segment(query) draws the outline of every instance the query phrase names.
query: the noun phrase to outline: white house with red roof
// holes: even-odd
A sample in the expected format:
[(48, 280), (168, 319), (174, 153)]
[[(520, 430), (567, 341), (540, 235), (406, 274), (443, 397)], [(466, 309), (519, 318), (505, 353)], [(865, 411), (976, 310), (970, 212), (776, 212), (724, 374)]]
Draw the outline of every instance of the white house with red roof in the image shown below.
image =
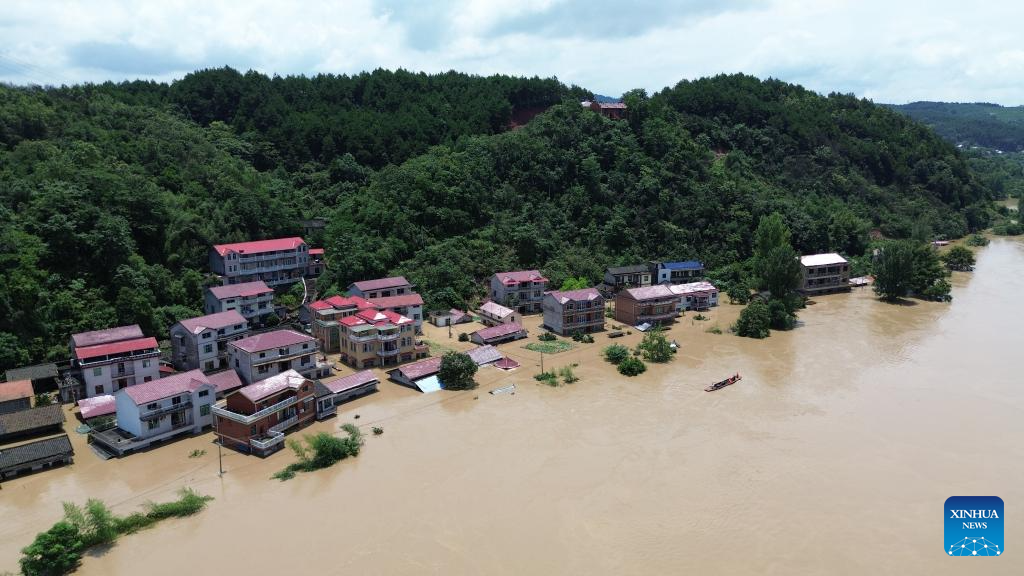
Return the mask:
[(547, 289), (548, 280), (537, 270), (521, 270), (495, 273), (490, 280), (489, 295), (492, 300), (507, 307), (512, 308), (523, 314), (541, 312), (544, 293)]
[(192, 370), (122, 389), (114, 394), (117, 428), (92, 433), (93, 442), (119, 456), (145, 448), (154, 442), (163, 441), (182, 434), (198, 434), (213, 423), (212, 406), (216, 397), (216, 388), (201, 370)]
[(492, 301), (488, 300), (482, 304), (478, 310), (481, 322), (487, 326), (494, 326), (513, 323), (518, 324), (522, 324), (522, 317), (520, 313), (515, 310)]
[(330, 369), (328, 365), (318, 362), (316, 340), (311, 336), (287, 329), (282, 329), (253, 335), (227, 343), (230, 365), (239, 375), (244, 382), (250, 384), (293, 369), (307, 378), (314, 378), (329, 375)]
[(228, 368), (227, 343), (247, 336), (249, 331), (249, 323), (235, 308), (227, 311), (179, 321), (170, 328), (172, 351), (171, 362), (177, 370), (184, 371), (198, 369), (208, 372)]
[(262, 281), (210, 287), (206, 290), (205, 299), (205, 310), (207, 314), (214, 314), (234, 310), (238, 311), (242, 316), (251, 322), (258, 321), (273, 312), (273, 306), (274, 290)]
[(243, 283), (261, 280), (271, 287), (293, 283), (307, 275), (310, 262), (309, 247), (301, 237), (290, 237), (216, 245), (210, 249), (209, 260), (211, 271), (219, 276), (224, 285)]
[(604, 309), (605, 299), (595, 287), (570, 291), (551, 291), (546, 293), (543, 304), (544, 324), (547, 328), (558, 334), (569, 335), (599, 331), (604, 329), (605, 320)]
[(156, 338), (144, 336), (138, 324), (81, 333), (73, 335), (70, 342), (71, 362), (72, 369), (82, 386), (79, 390), (71, 390), (71, 400), (113, 393), (121, 389), (159, 378), (159, 361), (160, 351)]
[(353, 282), (348, 288), (347, 293), (351, 296), (359, 296), (366, 299), (383, 298), (408, 294), (413, 292), (413, 287), (404, 276), (399, 276)]

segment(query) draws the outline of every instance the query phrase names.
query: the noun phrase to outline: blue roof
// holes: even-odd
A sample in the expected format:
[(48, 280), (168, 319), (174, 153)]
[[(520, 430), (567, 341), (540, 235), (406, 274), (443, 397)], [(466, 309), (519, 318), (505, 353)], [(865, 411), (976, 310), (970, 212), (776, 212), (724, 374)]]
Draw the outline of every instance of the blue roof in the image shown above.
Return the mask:
[(670, 262), (661, 263), (662, 268), (673, 270), (698, 270), (703, 268), (702, 262), (690, 260), (692, 261)]

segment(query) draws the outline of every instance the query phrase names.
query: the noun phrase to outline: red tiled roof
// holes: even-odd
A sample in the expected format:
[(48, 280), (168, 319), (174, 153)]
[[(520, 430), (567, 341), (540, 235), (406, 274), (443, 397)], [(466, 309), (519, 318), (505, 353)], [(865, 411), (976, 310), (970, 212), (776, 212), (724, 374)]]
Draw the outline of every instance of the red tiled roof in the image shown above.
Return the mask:
[(286, 329), (282, 329), (254, 335), (228, 343), (246, 352), (252, 352), (284, 347), (305, 342), (311, 342), (315, 340), (312, 336), (299, 333), (295, 331)]
[(315, 311), (330, 308), (340, 309), (355, 308), (361, 310), (378, 308), (373, 303), (361, 297), (357, 296), (346, 297), (344, 296), (336, 295), (325, 299), (316, 301), (308, 305), (310, 309)]
[(236, 310), (230, 310), (228, 311), (182, 320), (179, 323), (193, 334), (198, 334), (207, 329), (218, 329), (240, 324), (245, 324), (247, 320)]
[(596, 288), (589, 288), (567, 291), (552, 291), (548, 293), (554, 297), (559, 303), (563, 304), (569, 301), (589, 301), (602, 297)]
[(243, 386), (243, 384), (237, 372), (232, 369), (228, 369), (220, 372), (209, 374), (208, 379), (216, 388), (216, 393), (222, 395), (234, 390)]
[(218, 299), (222, 299), (234, 297), (243, 297), (254, 296), (273, 292), (272, 288), (268, 287), (264, 281), (249, 282), (220, 286), (209, 287), (209, 291)]
[(177, 372), (172, 366), (161, 364), (158, 370), (161, 374), (173, 374)]
[(137, 325), (130, 325), (75, 334), (71, 337), (75, 348), (81, 347), (92, 346), (125, 340), (135, 339), (144, 337), (141, 328)]
[(287, 389), (298, 389), (308, 380), (293, 369), (286, 371), (266, 379), (241, 388), (237, 391), (252, 402), (256, 402)]
[(517, 323), (506, 323), (476, 331), (475, 334), (485, 341), (509, 335), (523, 330), (523, 327)]
[(79, 399), (78, 406), (80, 410), (80, 415), (83, 420), (88, 420), (95, 417), (104, 416), (116, 413), (116, 400), (114, 396), (109, 394), (105, 395), (100, 395), (89, 398)]
[(501, 369), (507, 370), (516, 368), (520, 366), (518, 362), (509, 357), (505, 357), (495, 363), (495, 366)]
[(433, 357), (403, 366), (397, 369), (410, 380), (414, 380), (436, 374), (440, 371), (442, 357)]
[(0, 383), (0, 402), (4, 402), (14, 400), (33, 397), (34, 393), (32, 382), (31, 380), (18, 380), (16, 381)]
[(255, 254), (280, 251), (294, 250), (306, 242), (300, 237), (291, 237), (289, 238), (283, 238), (234, 243), (216, 245), (212, 248), (217, 251), (219, 255), (223, 256), (231, 252), (236, 252), (242, 254)]
[(423, 306), (423, 298), (416, 292), (407, 294), (385, 297), (371, 299), (370, 302), (380, 308), (389, 308), (411, 306)]
[(364, 324), (380, 325), (385, 324), (404, 325), (414, 321), (404, 316), (388, 310), (380, 311), (373, 309), (363, 310), (354, 315), (346, 317), (339, 322), (347, 326), (356, 326)]
[(379, 382), (379, 380), (373, 371), (369, 370), (364, 370), (351, 375), (327, 381), (321, 380), (322, 385), (335, 394), (357, 388), (373, 382)]
[(324, 255), (325, 252), (323, 248), (311, 248), (308, 252), (310, 256), (315, 256), (319, 255), (320, 256)]
[(126, 393), (136, 405), (141, 405), (195, 390), (202, 386), (211, 384), (206, 375), (199, 369), (180, 373), (124, 388), (117, 393)]
[(499, 272), (495, 274), (502, 283), (506, 285), (510, 285), (522, 282), (534, 281), (545, 282), (549, 280), (542, 276), (538, 270), (523, 270), (521, 271), (515, 271)]
[(115, 354), (158, 348), (157, 340), (152, 337), (148, 337), (130, 340), (84, 347), (75, 349), (75, 354), (77, 359), (82, 360)]
[(410, 284), (404, 276), (393, 277), (360, 281), (351, 284), (363, 292), (370, 290), (384, 289), (405, 286)]
[(636, 301), (660, 299), (665, 298), (671, 298), (676, 296), (671, 289), (664, 285), (659, 285), (631, 288), (624, 291)]

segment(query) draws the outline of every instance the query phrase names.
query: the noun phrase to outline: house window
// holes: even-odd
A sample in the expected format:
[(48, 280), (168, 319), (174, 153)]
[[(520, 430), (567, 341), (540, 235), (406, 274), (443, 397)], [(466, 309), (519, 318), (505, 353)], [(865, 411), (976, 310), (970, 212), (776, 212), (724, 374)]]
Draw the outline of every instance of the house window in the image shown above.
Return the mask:
[(258, 366), (257, 371), (258, 373), (263, 374), (267, 372), (268, 370), (268, 365), (262, 365)]
[(152, 376), (145, 376), (143, 381), (146, 382), (148, 382), (152, 380)]
[(207, 339), (211, 337), (213, 335), (209, 332), (204, 332), (201, 337), (204, 339)]
[(204, 370), (206, 371), (210, 371), (214, 369), (214, 362), (212, 361), (206, 361), (205, 364)]
[(182, 400), (180, 396), (177, 396), (172, 399), (172, 405), (177, 405), (181, 404)]
[(206, 344), (203, 349), (204, 353), (212, 353), (213, 348), (213, 344)]
[(259, 358), (264, 358), (266, 357), (266, 353), (265, 352), (261, 352), (259, 355)]
[(93, 375), (96, 376), (101, 376), (103, 372), (102, 367), (95, 367), (93, 370)]
[(209, 404), (204, 404), (200, 406), (200, 416), (206, 416), (210, 415), (211, 409)]
[(151, 361), (147, 359), (145, 360), (143, 360), (142, 365), (143, 368), (149, 368), (150, 366)]
[(160, 403), (151, 403), (147, 405), (147, 409), (152, 411), (158, 409), (160, 405), (158, 404)]
[(149, 430), (153, 430), (159, 427), (159, 420), (157, 419), (152, 419), (147, 422), (147, 429)]
[(306, 365), (310, 364), (311, 356), (306, 355), (308, 356), (303, 356), (300, 363), (302, 365)]
[(104, 386), (102, 385), (96, 385), (94, 389), (94, 394), (99, 395), (104, 394)]
[(201, 397), (199, 398), (205, 397), (209, 395), (209, 390), (201, 390), (200, 392), (199, 390), (198, 397)]

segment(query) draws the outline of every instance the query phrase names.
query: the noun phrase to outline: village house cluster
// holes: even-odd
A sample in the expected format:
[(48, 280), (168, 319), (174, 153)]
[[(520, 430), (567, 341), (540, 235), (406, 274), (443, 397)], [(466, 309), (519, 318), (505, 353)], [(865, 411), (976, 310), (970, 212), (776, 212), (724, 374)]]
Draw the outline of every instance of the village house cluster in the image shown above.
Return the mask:
[[(63, 429), (65, 415), (59, 404), (34, 406), (35, 391), (58, 389), (60, 401), (77, 403), (79, 417), (90, 426), (90, 442), (113, 456), (122, 456), (174, 438), (211, 429), (223, 446), (262, 457), (282, 448), (287, 432), (335, 414), (340, 404), (376, 391), (381, 383), (375, 369), (385, 370), (389, 380), (426, 393), (442, 389), (440, 356), (432, 356), (422, 337), (424, 320), (444, 328), (477, 321), (484, 326), (464, 336), (477, 345), (467, 352), (476, 365), (510, 369), (519, 365), (495, 346), (528, 337), (523, 315), (542, 314), (542, 329), (566, 337), (605, 331), (607, 317), (641, 330), (674, 322), (683, 312), (707, 310), (719, 304), (719, 290), (705, 278), (704, 264), (694, 260), (649, 262), (607, 268), (600, 284), (582, 289), (555, 290), (540, 270), (497, 271), (486, 280), (487, 298), (472, 311), (453, 309), (424, 313), (424, 300), (403, 276), (353, 281), (344, 293), (313, 300), (315, 281), (327, 264), (323, 250), (309, 247), (302, 238), (293, 237), (216, 245), (210, 248), (209, 265), (214, 284), (205, 290), (203, 316), (179, 320), (169, 328), (169, 354), (161, 349), (156, 335), (146, 334), (135, 324), (73, 334), (69, 342), (69, 364), (61, 371), (52, 363), (9, 371), (0, 387), (0, 443), (18, 441), (18, 446), (0, 449), (0, 479), (73, 461), (73, 448)], [(849, 263), (836, 253), (801, 256), (802, 291), (810, 295), (850, 288)], [(301, 281), (306, 296), (295, 323), (294, 312), (275, 308), (275, 289), (292, 286)], [(595, 110), (615, 118), (624, 105), (593, 104)], [(355, 372), (335, 377), (342, 364)], [(48, 437), (28, 443), (25, 437)]]

